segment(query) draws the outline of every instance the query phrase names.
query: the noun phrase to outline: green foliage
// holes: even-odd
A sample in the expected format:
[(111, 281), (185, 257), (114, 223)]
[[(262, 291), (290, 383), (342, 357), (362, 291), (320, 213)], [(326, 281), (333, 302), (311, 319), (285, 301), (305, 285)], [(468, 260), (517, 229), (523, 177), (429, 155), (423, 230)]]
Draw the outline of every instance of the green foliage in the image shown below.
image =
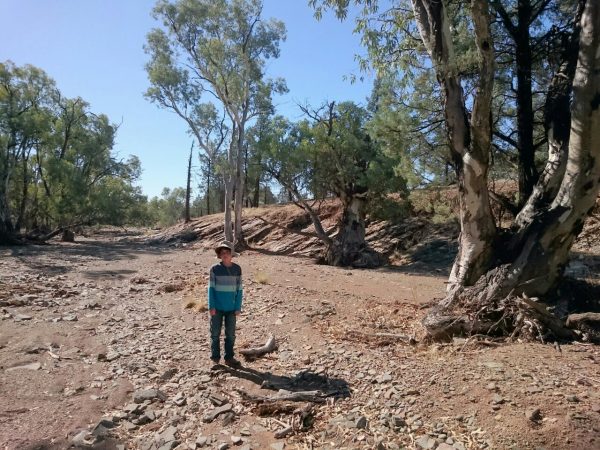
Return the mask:
[(92, 114), (87, 103), (80, 98), (72, 99), (64, 98), (51, 79), (41, 70), (31, 66), (17, 67), (10, 62), (0, 64), (0, 204), (0, 214), (6, 223), (28, 229), (42, 226), (48, 228), (79, 223), (97, 223), (122, 224), (129, 220), (142, 221), (145, 199), (133, 184), (141, 174), (140, 161), (135, 156), (126, 161), (118, 161), (112, 152), (117, 127), (104, 115)]

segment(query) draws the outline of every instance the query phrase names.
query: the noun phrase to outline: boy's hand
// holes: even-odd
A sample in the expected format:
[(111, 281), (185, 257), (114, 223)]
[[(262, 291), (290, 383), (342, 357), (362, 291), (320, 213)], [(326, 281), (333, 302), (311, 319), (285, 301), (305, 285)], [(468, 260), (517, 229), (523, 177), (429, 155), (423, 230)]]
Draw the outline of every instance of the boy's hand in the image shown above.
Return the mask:
[(210, 316), (215, 316), (216, 314), (216, 309), (212, 308), (214, 309), (210, 309), (209, 312)]
[(236, 310), (235, 313), (236, 316), (238, 316), (242, 313), (241, 312), (240, 310)]

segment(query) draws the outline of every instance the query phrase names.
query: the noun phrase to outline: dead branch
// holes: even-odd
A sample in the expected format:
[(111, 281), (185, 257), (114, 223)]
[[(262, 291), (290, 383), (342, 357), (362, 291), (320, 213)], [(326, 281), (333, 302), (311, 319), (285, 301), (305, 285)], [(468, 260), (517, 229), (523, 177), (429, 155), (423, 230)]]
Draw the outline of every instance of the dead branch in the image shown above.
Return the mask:
[(256, 358), (268, 353), (272, 352), (277, 349), (277, 345), (274, 335), (270, 334), (266, 342), (263, 346), (259, 347), (249, 348), (240, 350), (239, 353), (245, 356), (245, 357)]
[(293, 392), (282, 390), (279, 393), (272, 396), (263, 396), (251, 394), (237, 388), (237, 392), (241, 395), (244, 400), (256, 403), (271, 403), (281, 401), (293, 401), (306, 402), (323, 403), (326, 401), (325, 396), (321, 391), (303, 391)]

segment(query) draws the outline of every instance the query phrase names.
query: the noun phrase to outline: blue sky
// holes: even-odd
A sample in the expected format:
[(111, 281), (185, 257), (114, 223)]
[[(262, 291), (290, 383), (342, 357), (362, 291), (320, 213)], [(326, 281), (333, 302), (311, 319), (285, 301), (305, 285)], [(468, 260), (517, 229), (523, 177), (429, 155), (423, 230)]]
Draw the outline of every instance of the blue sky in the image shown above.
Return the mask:
[[(42, 69), (55, 80), (62, 93), (69, 97), (79, 96), (90, 103), (93, 112), (107, 114), (112, 121), (120, 124), (114, 151), (122, 158), (134, 153), (141, 159), (143, 170), (140, 184), (145, 194), (151, 196), (159, 195), (163, 187), (184, 186), (187, 156), (191, 142), (182, 120), (165, 110), (161, 110), (143, 98), (143, 92), (149, 87), (144, 67), (147, 60), (143, 47), (147, 31), (158, 25), (150, 15), (155, 0), (0, 0), (0, 15), (3, 19), (0, 29), (0, 61), (11, 60), (17, 65), (32, 64)], [(294, 119), (301, 117), (296, 103), (319, 104), (325, 100), (353, 100), (363, 104), (371, 89), (371, 80), (352, 84), (343, 77), (359, 71), (354, 56), (362, 52), (358, 36), (352, 33), (353, 22), (340, 22), (331, 14), (327, 14), (319, 21), (315, 20), (306, 0), (264, 0), (264, 17), (283, 20), (287, 28), (287, 41), (283, 43), (280, 58), (269, 63), (267, 72), (269, 76), (286, 78), (290, 93), (275, 99), (278, 112)]]

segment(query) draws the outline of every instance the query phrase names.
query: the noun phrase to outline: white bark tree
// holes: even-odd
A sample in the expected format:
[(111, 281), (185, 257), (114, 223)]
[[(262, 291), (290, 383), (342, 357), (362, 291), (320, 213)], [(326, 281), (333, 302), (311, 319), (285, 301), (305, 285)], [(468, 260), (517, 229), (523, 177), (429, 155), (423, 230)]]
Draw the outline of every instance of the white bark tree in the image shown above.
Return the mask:
[(266, 60), (279, 57), (279, 44), (285, 37), (285, 28), (282, 22), (274, 20), (264, 21), (262, 17), (262, 0), (180, 0), (174, 1), (160, 0), (154, 9), (154, 16), (163, 22), (164, 30), (153, 30), (150, 37), (157, 36), (167, 44), (166, 51), (187, 85), (185, 90), (198, 96), (205, 95), (212, 96), (230, 120), (232, 131), (228, 157), (229, 164), (225, 176), (226, 197), (225, 206), (225, 238), (232, 239), (229, 232), (231, 215), (230, 209), (232, 194), (235, 187), (235, 215), (234, 238), (236, 245), (244, 245), (241, 223), (244, 186), (243, 154), (246, 128), (253, 119), (271, 107), (270, 97), (273, 92), (284, 92), (286, 88), (282, 80), (267, 80), (264, 73)]

